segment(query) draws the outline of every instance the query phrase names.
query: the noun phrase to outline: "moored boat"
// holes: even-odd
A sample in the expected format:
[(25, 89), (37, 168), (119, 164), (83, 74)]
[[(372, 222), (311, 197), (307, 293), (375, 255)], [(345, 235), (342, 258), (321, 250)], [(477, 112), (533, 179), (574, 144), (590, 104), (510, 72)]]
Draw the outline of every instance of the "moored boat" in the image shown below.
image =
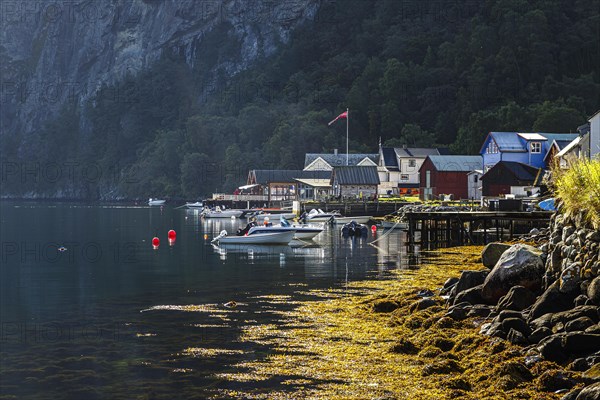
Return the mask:
[(369, 228), (365, 224), (360, 224), (354, 221), (350, 221), (352, 222), (345, 224), (340, 231), (343, 237), (350, 236), (354, 236), (359, 237), (368, 235)]
[(223, 210), (218, 206), (213, 210), (205, 208), (202, 214), (205, 218), (229, 218), (233, 217), (238, 218), (244, 214), (244, 210), (230, 209)]
[(265, 233), (239, 236), (235, 235), (229, 236), (225, 230), (212, 240), (212, 243), (227, 244), (288, 244), (293, 239), (295, 231)]
[(385, 220), (381, 222), (381, 224), (382, 228), (387, 229), (393, 229), (408, 230), (408, 223), (403, 221), (397, 221)]
[(300, 218), (303, 219), (307, 222), (329, 222), (335, 217), (341, 217), (340, 211), (325, 212), (320, 209), (313, 209), (307, 214), (303, 215), (304, 216)]
[(203, 206), (204, 206), (202, 202), (196, 202), (194, 203), (186, 203), (185, 206), (190, 209), (196, 209), (203, 208)]
[(372, 218), (372, 216), (366, 216), (344, 217), (338, 217), (334, 216), (334, 224), (338, 225), (343, 224), (341, 225), (346, 224), (352, 221), (354, 221), (361, 224), (367, 224)]
[(149, 198), (148, 205), (151, 206), (160, 206), (165, 204), (166, 202), (166, 200), (160, 199)]
[(323, 231), (322, 227), (309, 224), (289, 224), (289, 222), (287, 226), (283, 224), (279, 225), (259, 226), (261, 225), (251, 227), (248, 232), (248, 235), (262, 234), (274, 232), (294, 232), (294, 239), (300, 239), (309, 240), (315, 237)]

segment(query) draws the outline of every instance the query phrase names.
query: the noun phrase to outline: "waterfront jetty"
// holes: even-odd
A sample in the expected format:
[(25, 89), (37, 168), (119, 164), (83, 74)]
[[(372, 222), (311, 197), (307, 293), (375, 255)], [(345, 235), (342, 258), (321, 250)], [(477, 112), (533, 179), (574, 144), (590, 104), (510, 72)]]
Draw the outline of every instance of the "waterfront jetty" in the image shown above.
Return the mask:
[(441, 244), (449, 246), (453, 245), (476, 244), (487, 244), (490, 240), (499, 241), (505, 239), (511, 240), (520, 235), (528, 233), (534, 228), (547, 227), (553, 212), (541, 211), (526, 212), (520, 211), (458, 211), (413, 211), (403, 213), (403, 218), (408, 224), (408, 244)]

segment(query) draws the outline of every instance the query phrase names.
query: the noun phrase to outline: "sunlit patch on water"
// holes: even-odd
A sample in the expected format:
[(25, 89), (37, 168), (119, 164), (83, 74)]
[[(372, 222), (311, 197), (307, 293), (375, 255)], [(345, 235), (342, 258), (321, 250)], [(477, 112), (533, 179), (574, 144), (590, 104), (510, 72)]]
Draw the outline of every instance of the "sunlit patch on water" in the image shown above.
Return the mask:
[(231, 349), (217, 348), (190, 347), (185, 349), (180, 355), (186, 356), (197, 357), (202, 357), (206, 358), (211, 357), (216, 357), (224, 355), (232, 355), (245, 354), (246, 352), (242, 350)]

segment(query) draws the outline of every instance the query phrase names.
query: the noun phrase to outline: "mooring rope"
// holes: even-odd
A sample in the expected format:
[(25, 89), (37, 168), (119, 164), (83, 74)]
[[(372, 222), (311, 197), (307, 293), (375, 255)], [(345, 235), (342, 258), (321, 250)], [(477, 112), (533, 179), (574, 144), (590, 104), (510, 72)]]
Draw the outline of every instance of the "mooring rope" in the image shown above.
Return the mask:
[(398, 220), (393, 226), (393, 227), (388, 230), (388, 231), (381, 235), (382, 236), (369, 243), (368, 244), (372, 245), (380, 240), (381, 240), (387, 236), (394, 230), (396, 226), (402, 222), (402, 221)]

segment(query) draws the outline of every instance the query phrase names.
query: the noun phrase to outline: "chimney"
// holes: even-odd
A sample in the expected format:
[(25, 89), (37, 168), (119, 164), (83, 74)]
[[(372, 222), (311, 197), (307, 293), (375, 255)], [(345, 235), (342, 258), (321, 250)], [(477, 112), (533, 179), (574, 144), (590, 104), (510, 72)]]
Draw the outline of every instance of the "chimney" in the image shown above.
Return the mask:
[(404, 143), (402, 146), (403, 149), (406, 149), (407, 147), (406, 143), (405, 145)]
[(334, 149), (334, 155), (338, 155), (338, 149), (336, 149), (338, 148)]

